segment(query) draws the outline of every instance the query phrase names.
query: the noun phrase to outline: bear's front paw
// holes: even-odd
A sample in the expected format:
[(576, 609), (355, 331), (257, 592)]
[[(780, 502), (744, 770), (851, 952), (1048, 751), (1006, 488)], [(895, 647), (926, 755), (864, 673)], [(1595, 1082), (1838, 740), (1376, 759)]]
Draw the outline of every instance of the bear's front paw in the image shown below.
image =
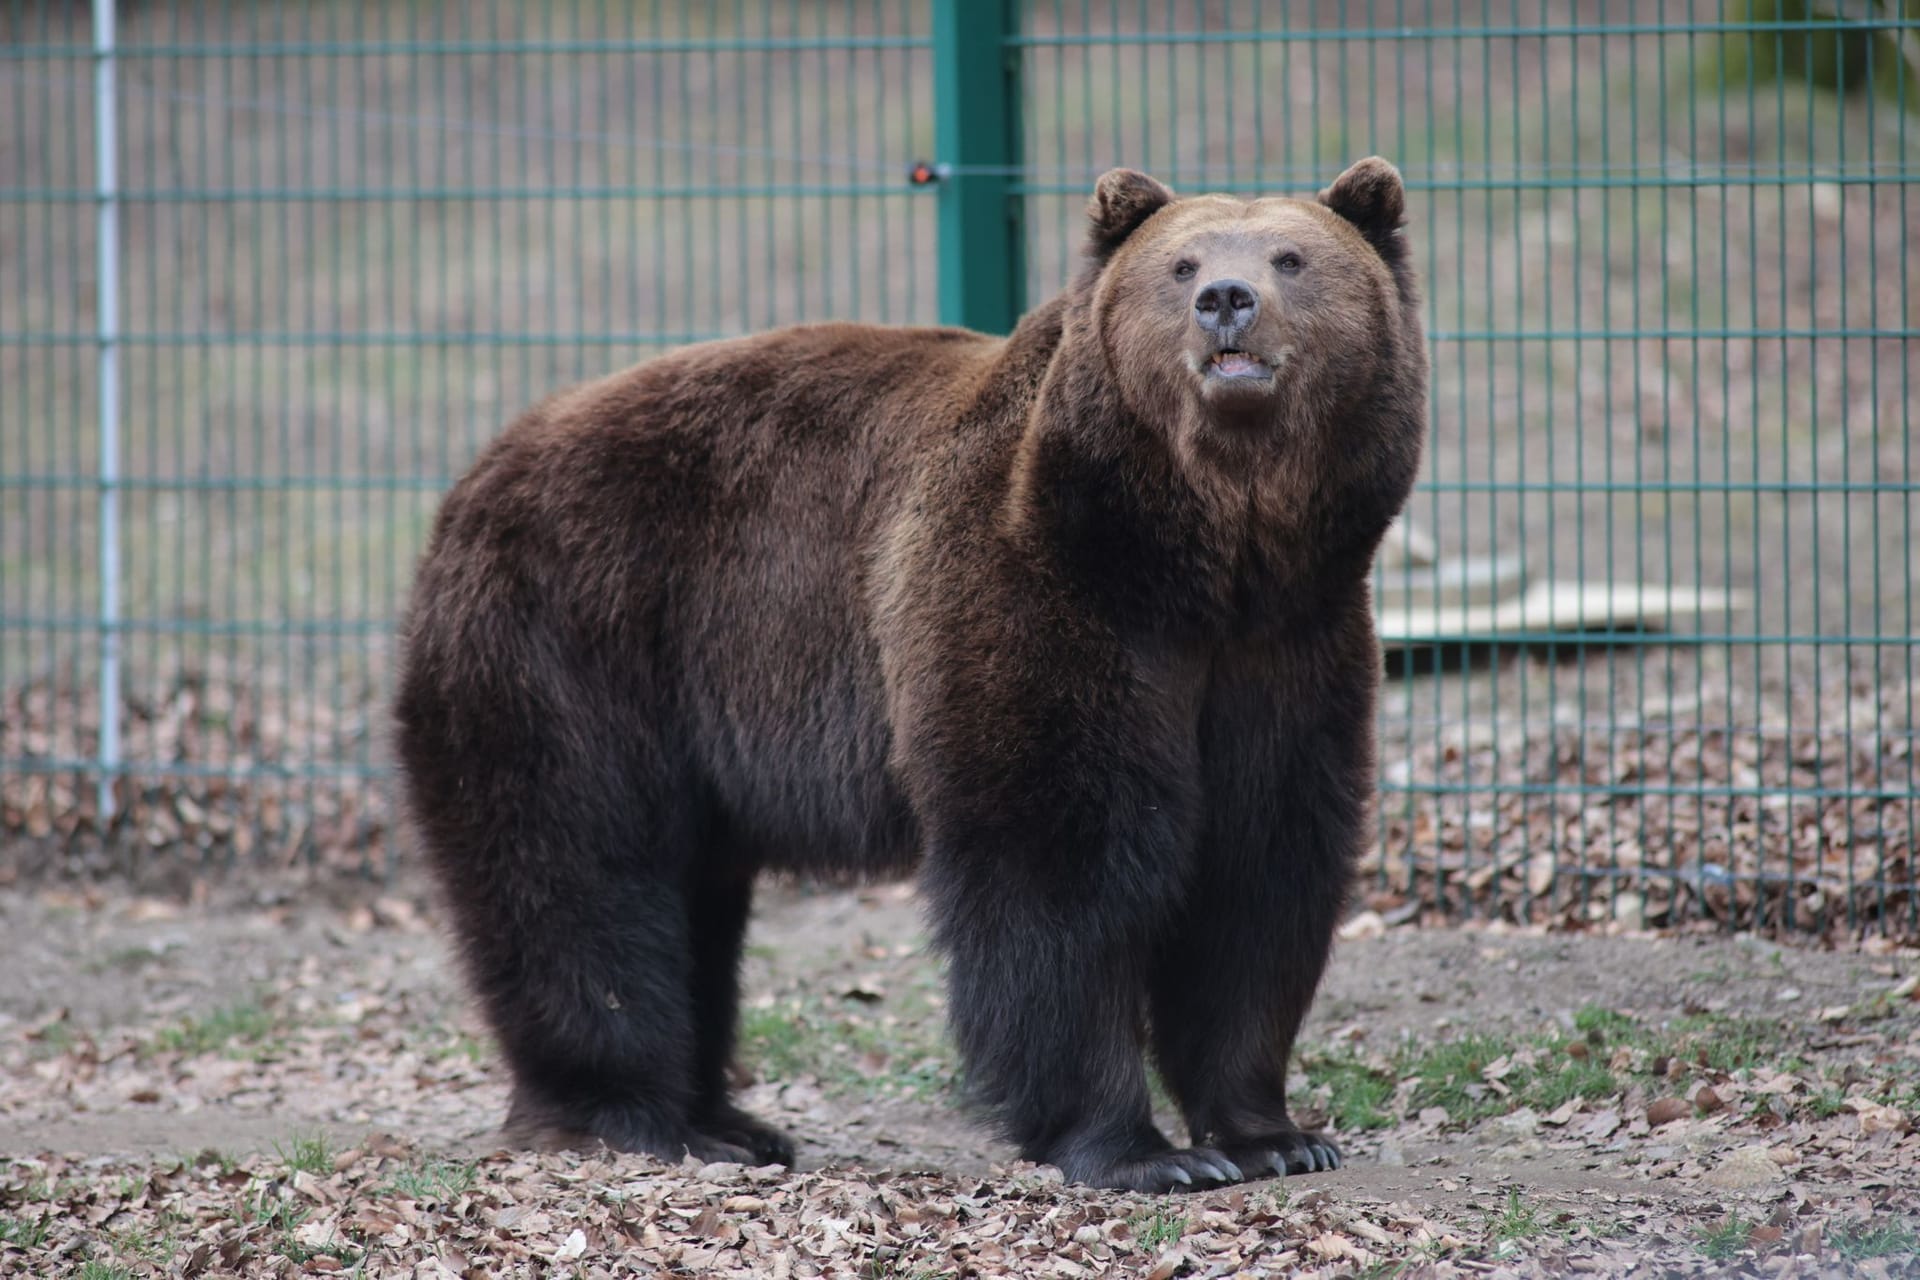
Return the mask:
[(1069, 1181), (1096, 1187), (1154, 1193), (1208, 1189), (1242, 1181), (1245, 1177), (1240, 1166), (1221, 1151), (1209, 1148), (1179, 1148), (1132, 1156), (1107, 1158), (1091, 1155), (1067, 1157), (1054, 1161)]
[(1288, 1129), (1260, 1136), (1223, 1143), (1222, 1148), (1249, 1176), (1256, 1177), (1271, 1173), (1281, 1175), (1326, 1171), (1341, 1168), (1342, 1154), (1334, 1143), (1318, 1132)]

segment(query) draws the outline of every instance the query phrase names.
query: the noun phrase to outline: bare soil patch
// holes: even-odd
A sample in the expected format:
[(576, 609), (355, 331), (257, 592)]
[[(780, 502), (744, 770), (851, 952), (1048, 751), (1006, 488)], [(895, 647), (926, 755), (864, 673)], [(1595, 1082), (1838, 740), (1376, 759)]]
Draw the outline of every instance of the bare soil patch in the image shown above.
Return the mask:
[(678, 1167), (630, 1156), (526, 1156), (494, 1150), (505, 1082), (425, 908), (406, 892), (342, 910), (287, 889), (194, 905), (96, 892), (17, 892), (0, 903), (0, 1150), (0, 1275), (387, 1274), (1093, 1275), (1626, 1273), (1919, 1275), (1920, 955), (1884, 944), (1818, 952), (1718, 934), (1577, 935), (1496, 927), (1389, 928), (1363, 915), (1341, 944), (1303, 1047), (1296, 1098), (1335, 1129), (1350, 1158), (1342, 1171), (1175, 1197), (1139, 1197), (1068, 1187), (979, 1132), (956, 1106), (955, 1062), (941, 1030), (940, 980), (909, 891), (901, 887), (816, 892), (775, 885), (765, 893), (750, 944), (741, 1062), (745, 1101), (799, 1137), (800, 1171)]

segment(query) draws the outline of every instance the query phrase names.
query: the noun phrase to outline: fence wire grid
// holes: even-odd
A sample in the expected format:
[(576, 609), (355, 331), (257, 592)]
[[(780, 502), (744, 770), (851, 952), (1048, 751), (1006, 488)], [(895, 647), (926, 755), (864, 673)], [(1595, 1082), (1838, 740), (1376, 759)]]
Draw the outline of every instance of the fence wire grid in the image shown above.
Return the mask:
[(1385, 154), (1406, 174), (1434, 365), (1428, 463), (1376, 580), (1390, 674), (1381, 711), (1383, 798), (1364, 891), (1376, 910), (1636, 926), (1709, 919), (1745, 928), (1920, 933), (1915, 728), (1914, 244), (1920, 6), (1905, 0), (1811, 3), (1150, 0), (1015, 3), (996, 40), (1015, 130), (1007, 164), (956, 168), (940, 151), (944, 39), (999, 7), (934, 0), (217, 3), (123, 2), (103, 29), (82, 3), (0, 3), (0, 845), (0, 874), (203, 870), (262, 860), (382, 872), (406, 855), (388, 784), (385, 711), (393, 624), (440, 492), (514, 412), (549, 392), (687, 342), (822, 318), (930, 324), (943, 316), (940, 246), (957, 233), (935, 183), (910, 181), (916, 161), (1005, 181), (997, 218), (1028, 302), (1057, 291), (1077, 265), (1083, 200), (1098, 172), (1124, 162), (1188, 191), (1311, 192), (1360, 155)]

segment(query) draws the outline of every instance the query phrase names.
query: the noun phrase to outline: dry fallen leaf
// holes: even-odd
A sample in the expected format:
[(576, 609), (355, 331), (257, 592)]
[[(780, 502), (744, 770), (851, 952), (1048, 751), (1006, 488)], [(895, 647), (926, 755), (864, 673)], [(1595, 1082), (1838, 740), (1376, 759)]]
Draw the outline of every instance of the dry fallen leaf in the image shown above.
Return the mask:
[(1693, 1113), (1693, 1106), (1683, 1098), (1665, 1097), (1652, 1102), (1646, 1109), (1646, 1118), (1649, 1125), (1655, 1128), (1689, 1116)]
[(1852, 1097), (1847, 1099), (1844, 1106), (1858, 1115), (1861, 1135), (1868, 1136), (1881, 1132), (1904, 1133), (1908, 1126), (1908, 1118), (1901, 1110), (1864, 1098)]
[(1750, 1146), (1738, 1149), (1728, 1154), (1701, 1179), (1709, 1185), (1726, 1190), (1745, 1190), (1760, 1187), (1783, 1179), (1786, 1175), (1765, 1147)]

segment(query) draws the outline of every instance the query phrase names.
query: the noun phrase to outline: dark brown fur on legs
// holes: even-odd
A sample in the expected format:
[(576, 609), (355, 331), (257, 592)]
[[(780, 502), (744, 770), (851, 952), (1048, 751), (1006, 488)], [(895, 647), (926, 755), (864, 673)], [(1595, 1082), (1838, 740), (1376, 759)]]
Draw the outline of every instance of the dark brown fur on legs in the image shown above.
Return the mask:
[[(1333, 1144), (1292, 1124), (1283, 1094), (1287, 1059), (1327, 957), (1370, 806), (1377, 654), (1365, 584), (1371, 555), (1413, 481), (1424, 426), (1425, 362), (1396, 171), (1367, 159), (1314, 200), (1179, 199), (1144, 174), (1108, 173), (1089, 202), (1089, 269), (1004, 341), (958, 331), (818, 325), (690, 348), (549, 400), (497, 439), (442, 506), (409, 615), (397, 718), (408, 794), (475, 985), (515, 1077), (510, 1139), (542, 1146), (596, 1141), (670, 1157), (790, 1162), (791, 1145), (728, 1101), (739, 951), (754, 877), (762, 868), (885, 875), (921, 864), (935, 935), (950, 959), (952, 1020), (973, 1092), (1025, 1154), (1089, 1183), (1157, 1190), (1337, 1164)], [(1194, 1147), (1176, 1149), (1151, 1123), (1144, 1058), (1151, 1053), (1181, 1104)]]

